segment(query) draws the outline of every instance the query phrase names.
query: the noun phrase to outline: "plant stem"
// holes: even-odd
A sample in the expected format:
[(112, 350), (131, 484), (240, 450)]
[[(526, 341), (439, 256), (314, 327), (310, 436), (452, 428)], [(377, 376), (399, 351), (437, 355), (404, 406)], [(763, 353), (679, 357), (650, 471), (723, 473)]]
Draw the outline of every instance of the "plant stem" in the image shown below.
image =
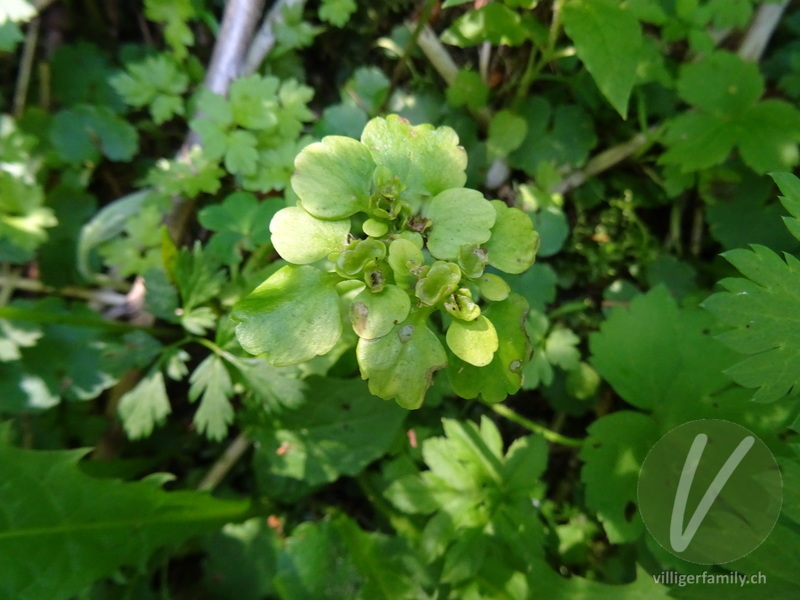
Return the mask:
[(540, 435), (550, 442), (561, 445), (580, 448), (583, 444), (583, 440), (564, 436), (522, 416), (506, 406), (502, 404), (494, 404), (489, 406), (493, 411), (513, 422), (524, 427), (532, 432)]
[(18, 119), (21, 117), (25, 107), (36, 48), (39, 39), (40, 19), (37, 17), (30, 21), (25, 41), (18, 74), (16, 88), (13, 103), (13, 111), (14, 117)]
[[(111, 290), (100, 290), (86, 289), (69, 286), (61, 288), (55, 288), (44, 284), (37, 280), (16, 277), (12, 274), (0, 275), (0, 289), (15, 289), (35, 293), (65, 296), (103, 304), (109, 306), (116, 306), (125, 304), (127, 300), (125, 295)], [(0, 305), (5, 304), (0, 294)]]
[(104, 329), (110, 332), (125, 333), (136, 331), (143, 331), (157, 337), (174, 337), (176, 333), (173, 329), (145, 326), (106, 320), (98, 317), (78, 316), (71, 314), (61, 314), (47, 311), (6, 306), (0, 306), (0, 319), (28, 321), (39, 323)]
[(250, 447), (251, 443), (244, 433), (240, 433), (211, 467), (208, 472), (198, 485), (197, 489), (201, 491), (211, 491), (216, 488), (235, 465), (244, 455)]

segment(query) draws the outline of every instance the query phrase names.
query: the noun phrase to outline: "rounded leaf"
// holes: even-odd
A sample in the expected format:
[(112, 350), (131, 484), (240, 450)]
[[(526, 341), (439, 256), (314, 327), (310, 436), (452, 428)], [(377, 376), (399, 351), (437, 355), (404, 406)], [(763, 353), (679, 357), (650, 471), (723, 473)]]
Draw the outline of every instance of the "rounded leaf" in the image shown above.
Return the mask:
[(481, 367), (490, 364), (499, 345), (497, 333), (493, 324), (487, 317), (482, 315), (471, 321), (454, 320), (447, 331), (446, 338), (448, 346), (457, 357), (474, 366)]
[(424, 304), (430, 306), (434, 306), (440, 303), (450, 294), (456, 290), (461, 277), (461, 272), (459, 267), (453, 263), (438, 261), (431, 266), (425, 277), (424, 277), (417, 282), (415, 292), (417, 297)]
[(369, 380), (369, 388), (372, 393), (386, 400), (394, 399), (400, 406), (409, 409), (415, 409), (421, 407), (426, 391), (431, 385), (434, 372), (447, 366), (447, 355), (437, 336), (429, 329), (424, 319), (417, 318), (413, 314), (407, 320), (396, 325), (388, 335), (372, 340), (360, 339), (356, 350), (359, 367), (363, 378)]
[(496, 274), (486, 273), (481, 276), (479, 283), (480, 290), (483, 297), (491, 301), (502, 301), (506, 299), (510, 292), (510, 287), (506, 281)]
[(415, 273), (424, 265), (424, 258), (421, 249), (411, 241), (399, 237), (390, 243), (389, 250), (388, 263), (392, 269), (396, 283), (402, 287), (409, 288), (416, 282), (416, 277)]
[(491, 229), (495, 222), (497, 214), (491, 203), (487, 202), (480, 192), (465, 188), (447, 189), (433, 198), (425, 215), (432, 223), (428, 241), (428, 248), (433, 256), (440, 259), (457, 259), (462, 245), (480, 245), (486, 243), (492, 234)]
[(491, 232), (491, 237), (486, 246), (488, 253), (489, 264), (502, 271), (512, 274), (518, 274), (523, 272), (533, 265), (539, 245), (539, 234), (533, 230), (533, 223), (528, 215), (520, 209), (509, 207), (501, 201), (494, 199), (491, 203), (496, 212), (496, 220)]
[(305, 147), (295, 160), (295, 171), (291, 180), (292, 187), (300, 198), (305, 209), (314, 216), (325, 219), (341, 219), (368, 209), (372, 174), (376, 166), (367, 148), (355, 139), (338, 136), (327, 136), (321, 141)]
[(360, 338), (371, 339), (382, 337), (388, 334), (396, 324), (405, 320), (411, 308), (411, 300), (407, 293), (394, 285), (386, 285), (382, 292), (375, 293), (366, 288), (356, 296), (351, 307), (351, 321), (354, 331)]
[(276, 250), (284, 260), (296, 264), (307, 264), (315, 262), (334, 252), (341, 251), (346, 244), (347, 235), (350, 229), (350, 220), (325, 221), (317, 218), (305, 211), (301, 206), (283, 208), (275, 214), (270, 224), (271, 240)]
[(337, 277), (310, 266), (287, 265), (277, 271), (245, 298), (234, 306), (232, 317), (237, 323), (236, 336), (243, 348), (251, 354), (265, 354), (268, 361), (276, 367), (299, 363), (329, 352), (340, 338), (342, 330), (342, 321), (339, 309), (339, 299), (336, 289)]
[(361, 140), (369, 150), (376, 164), (385, 166), (393, 173), (398, 176), (406, 187), (400, 198), (409, 202), (415, 212), (418, 208), (422, 199), (433, 196), (447, 189), (462, 187), (466, 181), (467, 156), (463, 148), (458, 145), (458, 137), (454, 130), (448, 127), (434, 128), (430, 125), (413, 126), (406, 120), (394, 114), (384, 119), (379, 117), (371, 120), (364, 129)]

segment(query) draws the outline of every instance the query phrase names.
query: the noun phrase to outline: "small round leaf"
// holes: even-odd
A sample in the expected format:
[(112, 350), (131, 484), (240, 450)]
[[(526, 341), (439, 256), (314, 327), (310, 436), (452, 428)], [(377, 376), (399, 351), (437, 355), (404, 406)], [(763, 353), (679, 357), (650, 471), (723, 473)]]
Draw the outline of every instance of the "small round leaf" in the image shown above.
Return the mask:
[(350, 226), (349, 220), (325, 221), (313, 216), (300, 207), (286, 207), (277, 212), (270, 223), (271, 240), (276, 250), (284, 260), (296, 264), (308, 264), (318, 261), (333, 252), (341, 251), (345, 245)]
[(472, 321), (466, 321), (454, 320), (447, 331), (446, 338), (448, 346), (457, 357), (472, 365), (480, 367), (490, 364), (499, 345), (497, 333), (491, 321), (482, 315)]

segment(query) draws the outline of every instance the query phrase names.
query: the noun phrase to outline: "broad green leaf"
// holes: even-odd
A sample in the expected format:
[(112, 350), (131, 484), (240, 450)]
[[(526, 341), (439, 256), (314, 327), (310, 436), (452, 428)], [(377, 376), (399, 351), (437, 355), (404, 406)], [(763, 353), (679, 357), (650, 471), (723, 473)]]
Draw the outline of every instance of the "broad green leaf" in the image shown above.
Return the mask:
[(499, 111), (493, 116), (489, 126), (487, 145), (490, 158), (501, 157), (506, 157), (520, 146), (526, 137), (527, 129), (527, 123), (523, 118), (509, 110), (504, 110)]
[(273, 578), (273, 584), (282, 600), (304, 600), (310, 598), (317, 600), (338, 600), (344, 598), (355, 598), (363, 582), (352, 559), (348, 554), (341, 536), (330, 521), (323, 521), (319, 523), (311, 522), (301, 523), (284, 543), (285, 547), (277, 565), (277, 570)]
[(479, 395), (487, 402), (493, 403), (503, 401), (507, 395), (516, 393), (522, 385), (522, 370), (530, 355), (530, 343), (524, 329), (523, 324), (528, 308), (526, 300), (518, 294), (511, 294), (507, 300), (491, 304), (483, 313), (493, 324), (497, 332), (498, 348), (489, 364), (483, 367), (477, 367), (458, 359), (450, 359), (448, 374), (454, 392), (463, 398), (472, 399)]
[(528, 215), (519, 209), (510, 207), (498, 200), (492, 200), (491, 205), (497, 213), (491, 233), (491, 237), (486, 245), (488, 253), (489, 264), (507, 273), (515, 274), (522, 273), (533, 265), (539, 245), (539, 234), (533, 229), (533, 223)]
[(798, 147), (800, 140), (800, 111), (789, 103), (775, 99), (767, 99), (748, 109), (742, 116), (738, 124), (740, 132), (738, 146), (743, 162), (758, 173), (767, 173), (774, 170), (789, 170), (800, 162)]
[(714, 294), (704, 302), (703, 306), (710, 311), (721, 321), (735, 328), (720, 334), (719, 339), (740, 353), (748, 356), (725, 371), (734, 381), (747, 388), (756, 388), (754, 399), (761, 402), (772, 402), (795, 392), (800, 378), (800, 346), (797, 342), (800, 329), (797, 307), (800, 297), (800, 260), (786, 253), (783, 259), (766, 247), (754, 244), (750, 250), (740, 249), (727, 252), (723, 255), (745, 278), (726, 278), (720, 282), (727, 291)]
[(387, 335), (396, 324), (405, 320), (411, 308), (411, 300), (407, 293), (395, 285), (386, 285), (382, 292), (375, 293), (366, 288), (354, 298), (350, 313), (351, 321), (354, 330), (359, 337), (365, 339), (374, 339)]
[(31, 451), (0, 445), (0, 542), (0, 551), (5, 565), (0, 574), (0, 595), (17, 600), (67, 600), (75, 597), (96, 580), (113, 576), (122, 565), (143, 569), (150, 556), (159, 548), (174, 545), (195, 536), (213, 531), (228, 522), (244, 519), (250, 512), (247, 502), (218, 500), (197, 492), (166, 492), (158, 488), (164, 477), (152, 477), (145, 481), (128, 483), (117, 480), (95, 479), (85, 474), (77, 464), (86, 450), (60, 451)]
[[(609, 382), (625, 401), (640, 408), (651, 409), (672, 402), (688, 402), (719, 390), (727, 385), (727, 379), (721, 372), (731, 364), (734, 355), (708, 333), (709, 319), (702, 311), (681, 310), (662, 285), (647, 294), (634, 298), (628, 308), (615, 310), (603, 324), (600, 332), (590, 335), (591, 362), (605, 380)], [(646, 373), (634, 365), (649, 365)]]
[(508, 156), (508, 161), (510, 166), (524, 170), (529, 176), (539, 179), (537, 174), (542, 163), (552, 163), (560, 167), (565, 166), (575, 167), (584, 164), (591, 150), (598, 142), (593, 117), (580, 105), (561, 103), (554, 107), (542, 96), (532, 96), (518, 109), (518, 115), (526, 120), (526, 135), (520, 146)]
[(447, 330), (446, 339), (448, 346), (457, 357), (474, 366), (481, 367), (488, 365), (492, 361), (499, 344), (497, 331), (491, 321), (485, 316), (481, 315), (472, 321), (453, 320)]
[(463, 188), (456, 188), (444, 191), (434, 197), (425, 213), (425, 217), (431, 220), (431, 228), (428, 238), (428, 247), (432, 255), (440, 259), (457, 259), (462, 245), (479, 245), (488, 241), (491, 235), (490, 230), (495, 223), (496, 213), (492, 206), (479, 191)]
[(302, 205), (310, 214), (323, 219), (341, 219), (352, 215), (357, 212), (367, 210), (373, 171), (376, 167), (367, 147), (355, 140), (339, 136), (328, 136), (321, 141), (307, 146), (295, 159), (295, 172), (291, 179), (292, 187), (300, 198)]
[(677, 81), (677, 91), (683, 100), (712, 114), (719, 117), (736, 115), (754, 104), (764, 94), (764, 82), (756, 63), (747, 62), (733, 53), (720, 51), (708, 55), (700, 61), (683, 65)]
[(735, 146), (737, 139), (737, 130), (728, 122), (705, 114), (689, 112), (676, 117), (669, 121), (663, 140), (668, 149), (658, 158), (661, 163), (678, 165), (684, 173), (708, 168), (724, 162)]
[(297, 266), (288, 265), (277, 271), (249, 295), (234, 306), (232, 317), (237, 322), (236, 335), (243, 348), (252, 354), (265, 354), (271, 364), (278, 366), (300, 363), (327, 352), (337, 343), (342, 331), (342, 326), (337, 293), (335, 287), (338, 278), (309, 266)]
[(300, 480), (313, 486), (331, 482), (342, 476), (354, 476), (361, 472), (368, 464), (382, 456), (394, 443), (407, 413), (394, 403), (382, 402), (370, 394), (365, 383), (359, 379), (336, 379), (313, 376), (306, 379), (308, 403), (280, 412), (271, 426), (257, 432), (254, 441), (258, 442), (255, 459), (258, 468), (268, 468), (271, 473)]
[(394, 326), (391, 332), (384, 337), (372, 340), (360, 339), (357, 348), (357, 358), (363, 379), (369, 379), (369, 390), (374, 394), (386, 400), (395, 400), (402, 408), (415, 409), (422, 405), (427, 390), (431, 385), (434, 372), (447, 366), (447, 356), (438, 338), (427, 326), (424, 313), (416, 313), (412, 312), (408, 319)]
[(138, 134), (134, 127), (104, 106), (79, 105), (73, 108), (61, 111), (54, 117), (50, 137), (53, 145), (63, 160), (76, 163), (100, 161), (101, 155), (113, 161), (130, 161), (138, 149)]
[(345, 245), (350, 228), (350, 220), (325, 221), (312, 216), (301, 207), (285, 207), (276, 213), (270, 224), (271, 240), (276, 250), (284, 260), (296, 264), (308, 264), (318, 261), (331, 253), (342, 251)]
[(215, 354), (211, 354), (202, 361), (191, 375), (190, 379), (189, 398), (192, 403), (201, 398), (199, 407), (194, 417), (194, 422), (199, 432), (212, 440), (219, 441), (227, 435), (228, 427), (233, 422), (234, 414), (230, 399), (234, 392), (230, 376), (221, 358)]
[[(361, 108), (368, 114), (373, 115), (379, 111), (386, 101), (391, 87), (391, 83), (388, 77), (380, 68), (373, 66), (357, 68), (350, 79), (346, 83), (341, 92), (343, 101), (354, 103)], [(358, 138), (363, 129), (363, 125), (354, 137)]]
[(7, 362), (19, 360), (21, 357), (20, 348), (31, 347), (42, 337), (43, 333), (40, 326), (33, 322), (15, 322), (4, 319), (0, 319), (0, 362)]
[(134, 388), (124, 394), (120, 400), (118, 407), (119, 415), (128, 438), (135, 439), (149, 437), (156, 425), (161, 425), (172, 410), (167, 394), (163, 375), (158, 368), (154, 366)]
[(376, 164), (386, 166), (406, 187), (400, 197), (409, 203), (413, 211), (418, 210), (423, 199), (432, 197), (447, 189), (462, 187), (466, 181), (467, 156), (465, 150), (458, 145), (458, 137), (455, 131), (448, 127), (433, 128), (429, 125), (412, 126), (408, 121), (396, 115), (390, 115), (386, 118), (374, 118), (367, 124), (360, 139), (368, 148)]
[(588, 429), (589, 436), (581, 450), (580, 457), (585, 463), (581, 471), (581, 479), (586, 485), (586, 503), (595, 511), (612, 543), (624, 543), (636, 539), (644, 529), (642, 520), (637, 508), (637, 487), (639, 472), (647, 454), (658, 438), (658, 426), (650, 416), (632, 411), (620, 411), (596, 420)]
[(461, 47), (468, 47), (487, 42), (497, 45), (519, 46), (530, 38), (530, 32), (524, 20), (517, 12), (513, 11), (499, 2), (491, 2), (479, 8), (470, 11), (456, 20), (453, 24), (442, 36), (442, 42)]
[(478, 72), (463, 69), (458, 71), (454, 81), (450, 83), (446, 93), (447, 100), (453, 107), (459, 107), (465, 105), (474, 110), (478, 110), (487, 105), (489, 94), (489, 87), (482, 79)]
[(577, 54), (595, 81), (598, 87), (622, 118), (626, 118), (629, 97), (636, 80), (636, 71), (642, 43), (642, 35), (640, 26), (633, 12), (615, 0), (573, 0), (564, 4), (562, 14), (565, 30), (574, 43)]

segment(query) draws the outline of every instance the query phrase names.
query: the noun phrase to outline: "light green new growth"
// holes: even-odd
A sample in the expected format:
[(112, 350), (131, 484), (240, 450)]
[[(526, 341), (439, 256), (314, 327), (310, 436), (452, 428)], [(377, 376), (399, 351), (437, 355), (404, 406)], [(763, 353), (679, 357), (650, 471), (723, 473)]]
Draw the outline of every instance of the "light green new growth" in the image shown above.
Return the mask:
[[(361, 373), (372, 393), (408, 408), (420, 407), (435, 371), (446, 367), (454, 389), (465, 397), (497, 402), (521, 388), (521, 367), (529, 359), (530, 347), (522, 325), (528, 304), (496, 274), (484, 272), (488, 265), (506, 273), (521, 273), (534, 263), (539, 237), (525, 212), (485, 198), (480, 192), (465, 188), (466, 155), (454, 131), (448, 127), (414, 126), (396, 115), (369, 121), (360, 141), (332, 135), (305, 148), (296, 159), (292, 185), (299, 198), (298, 205), (280, 210), (271, 221), (272, 241), (280, 256), (290, 264), (280, 269), (234, 308), (237, 337), (247, 352), (264, 355), (275, 366), (305, 362), (332, 349), (342, 334), (341, 322), (349, 322), (358, 338), (356, 353)], [(429, 318), (438, 312), (446, 335)]]

